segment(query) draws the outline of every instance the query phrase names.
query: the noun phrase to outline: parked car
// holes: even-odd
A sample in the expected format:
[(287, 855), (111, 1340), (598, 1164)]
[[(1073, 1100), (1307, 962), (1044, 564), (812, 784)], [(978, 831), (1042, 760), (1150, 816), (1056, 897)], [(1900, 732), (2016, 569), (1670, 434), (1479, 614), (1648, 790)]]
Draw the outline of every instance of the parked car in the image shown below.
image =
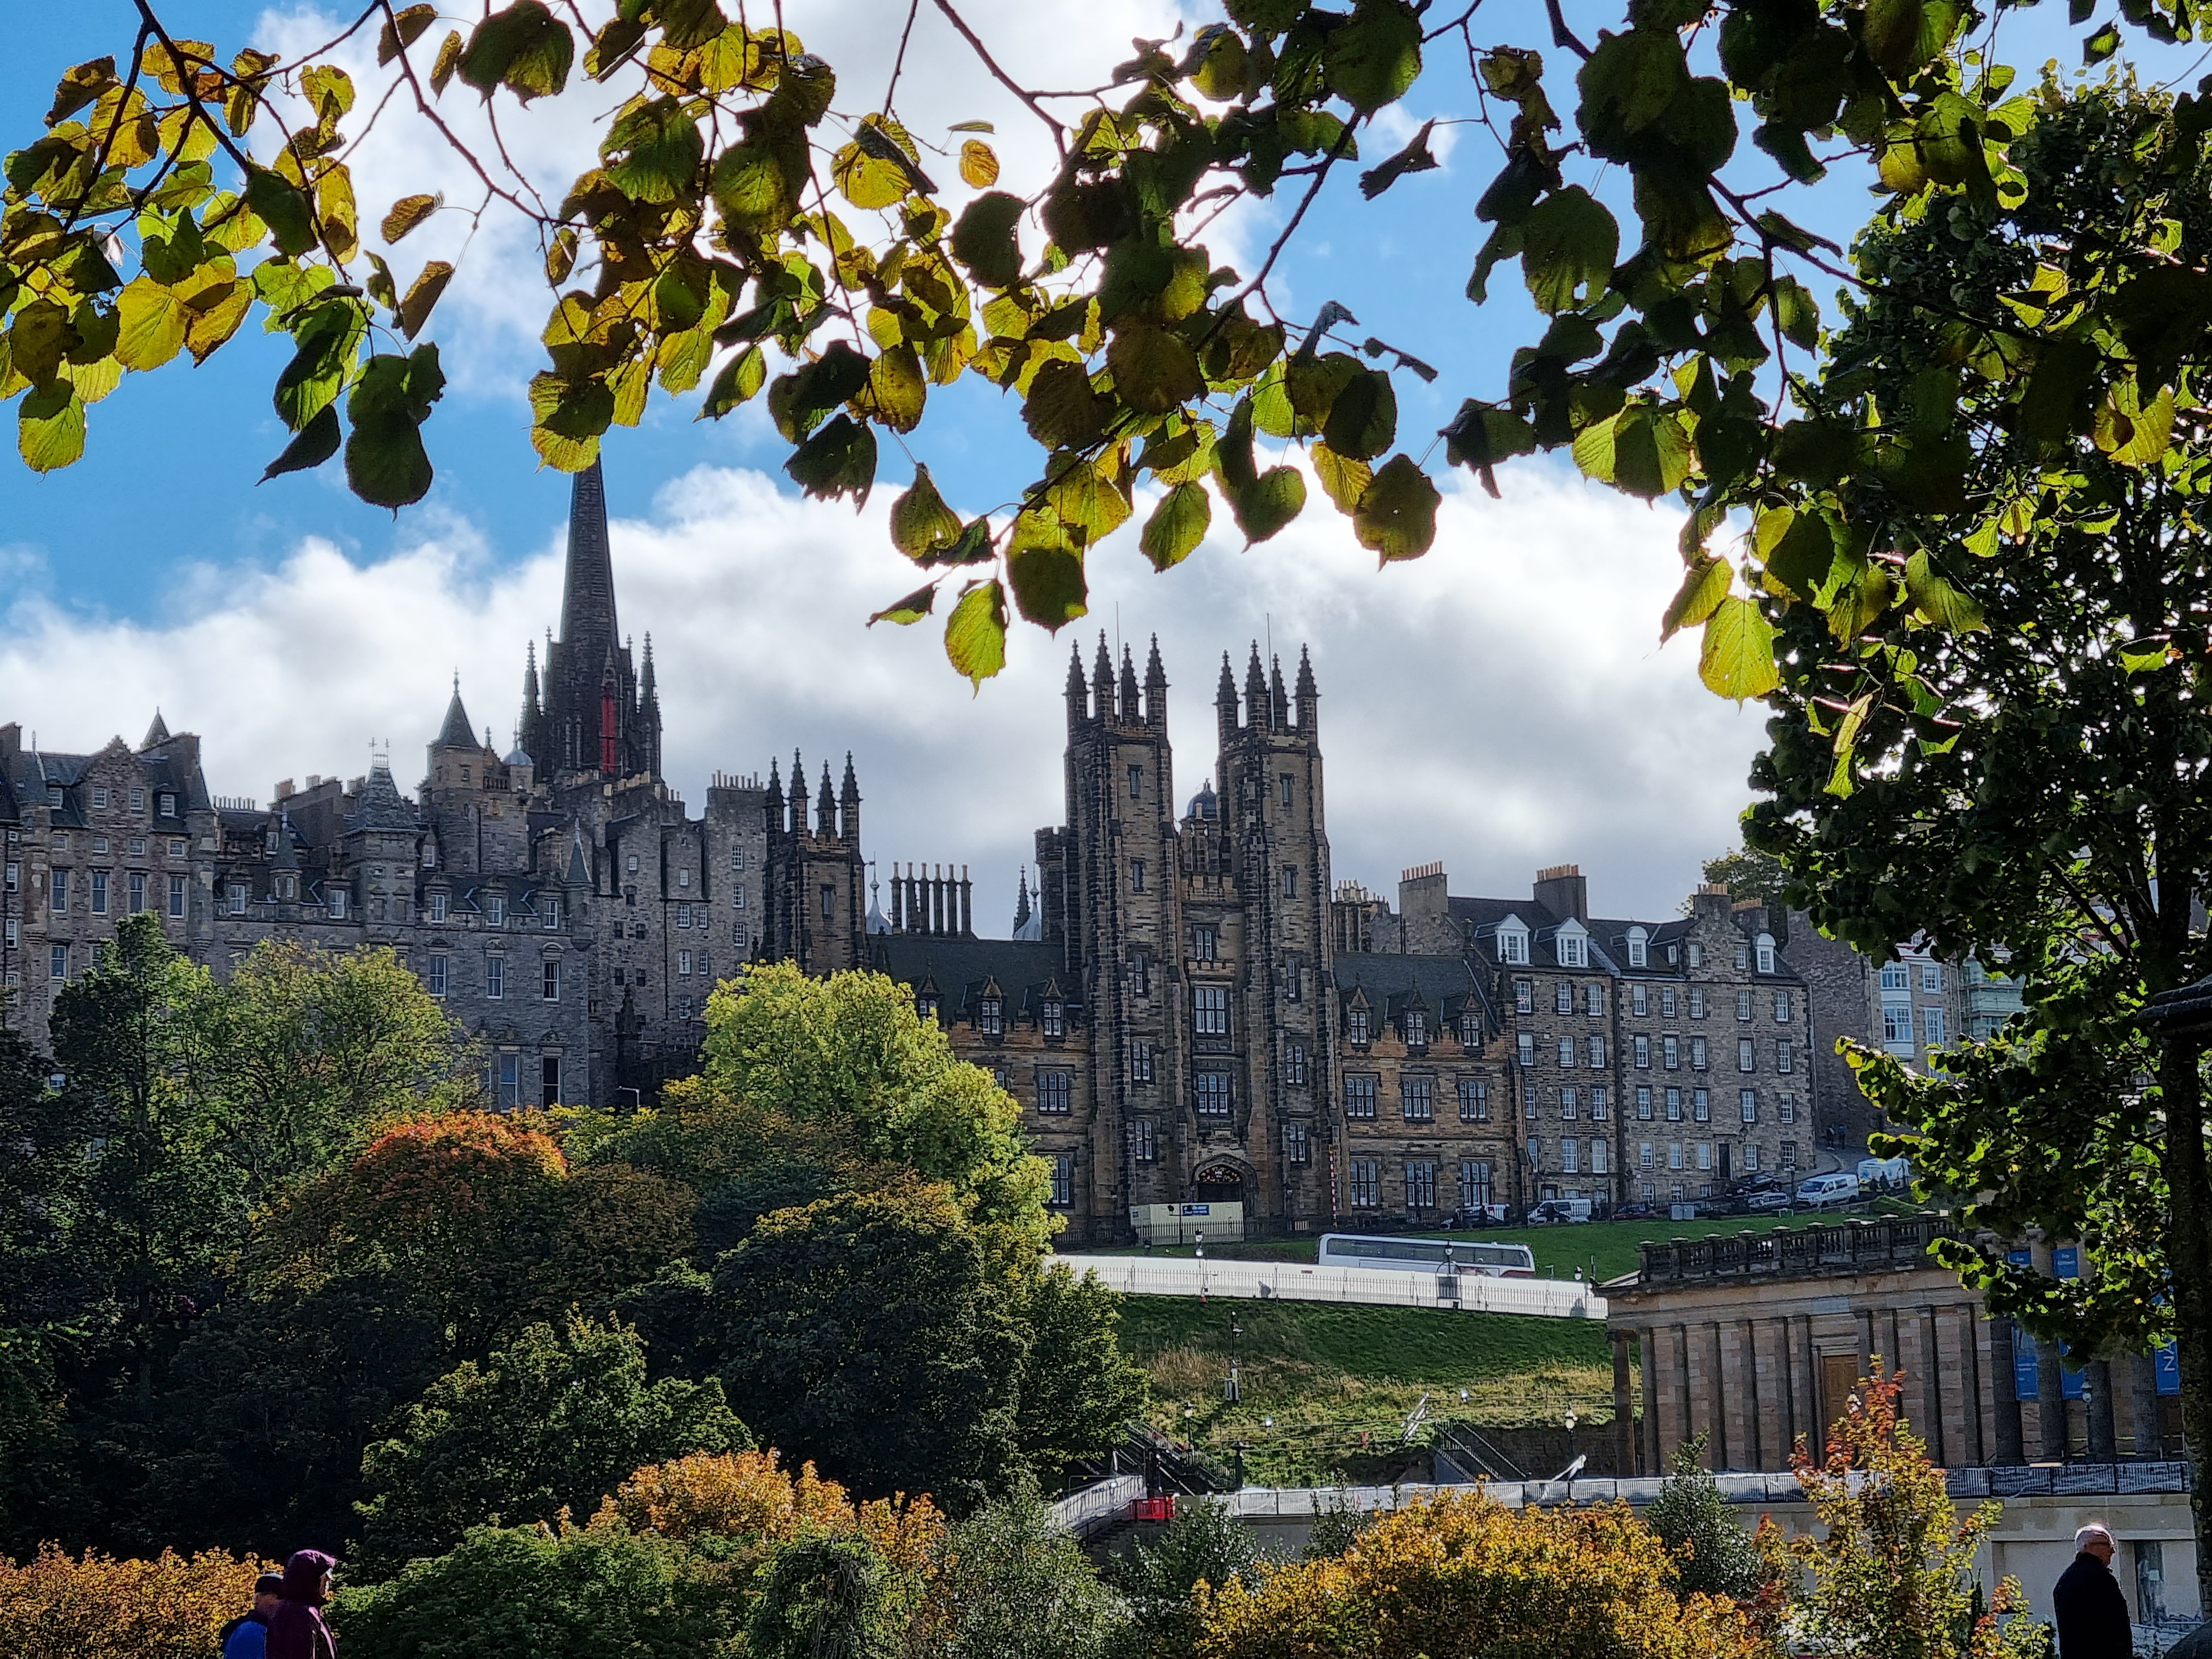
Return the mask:
[(1533, 1207), (1528, 1215), (1529, 1224), (1540, 1224), (1588, 1222), (1591, 1219), (1593, 1205), (1588, 1198), (1545, 1200)]
[(1856, 1175), (1843, 1171), (1812, 1176), (1800, 1184), (1793, 1200), (1797, 1207), (1821, 1210), (1836, 1207), (1856, 1201), (1861, 1195), (1859, 1181)]
[(1757, 1214), (1788, 1211), (1791, 1206), (1792, 1200), (1790, 1193), (1778, 1188), (1767, 1188), (1745, 1194), (1744, 1201), (1745, 1213)]
[(1661, 1217), (1662, 1207), (1654, 1202), (1639, 1200), (1622, 1206), (1613, 1212), (1613, 1219), (1628, 1221), (1653, 1219)]

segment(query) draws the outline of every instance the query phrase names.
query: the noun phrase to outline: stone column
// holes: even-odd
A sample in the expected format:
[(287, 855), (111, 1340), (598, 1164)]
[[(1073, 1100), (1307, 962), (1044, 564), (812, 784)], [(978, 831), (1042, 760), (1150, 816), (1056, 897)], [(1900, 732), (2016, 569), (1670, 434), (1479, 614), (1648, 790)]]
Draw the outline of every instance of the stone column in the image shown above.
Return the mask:
[(1769, 1319), (1754, 1322), (1753, 1331), (1756, 1346), (1759, 1397), (1758, 1420), (1762, 1466), (1771, 1469), (1786, 1467), (1793, 1443), (1790, 1390), (1790, 1346), (1787, 1321)]
[(2086, 1433), (2088, 1460), (2106, 1463), (2117, 1460), (2118, 1453), (2113, 1394), (2115, 1378), (2113, 1366), (2105, 1359), (2092, 1360), (2086, 1369)]
[(1805, 1437), (1816, 1460), (1824, 1453), (1825, 1425), (1820, 1422), (1818, 1396), (1820, 1372), (1813, 1340), (1810, 1316), (1796, 1316), (1790, 1320), (1791, 1334), (1790, 1347), (1792, 1375), (1791, 1410), (1797, 1433)]
[(1662, 1368), (1661, 1350), (1656, 1328), (1648, 1328), (1638, 1333), (1644, 1406), (1642, 1474), (1656, 1474), (1663, 1468), (1660, 1448), (1662, 1413), (1659, 1405), (1659, 1375)]
[(2067, 1461), (2070, 1449), (2065, 1401), (2063, 1397), (2062, 1361), (2057, 1344), (2047, 1340), (2033, 1337), (2038, 1364), (2039, 1458), (2044, 1462)]
[(1979, 1432), (1981, 1419), (1976, 1387), (1973, 1317), (1971, 1307), (1962, 1308), (1955, 1304), (1930, 1310), (1934, 1375), (1931, 1379), (1936, 1402), (1933, 1416), (1942, 1425), (1946, 1464), (1952, 1468), (1982, 1462), (1985, 1455)]
[(1991, 1425), (1988, 1459), (1996, 1465), (2017, 1467), (2026, 1462), (2022, 1416), (2017, 1395), (2014, 1328), (2009, 1317), (1985, 1316), (1979, 1322), (1979, 1333), (1986, 1345), (1988, 1361), (1985, 1385), (1990, 1393)]
[(2154, 1359), (2148, 1354), (2129, 1354), (2125, 1358), (2126, 1385), (2130, 1400), (2133, 1455), (2140, 1459), (2155, 1459), (2162, 1456), (2163, 1446), (2159, 1427), (2159, 1415)]
[(1636, 1431), (1628, 1349), (1630, 1334), (1625, 1331), (1612, 1332), (1613, 1375), (1617, 1468), (1620, 1475), (1633, 1475), (1636, 1472)]
[(1906, 1376), (1906, 1395), (1913, 1403), (1908, 1413), (1915, 1431), (1923, 1437), (1930, 1461), (1940, 1466), (1948, 1465), (1941, 1389), (1942, 1385), (1933, 1307), (1902, 1310), (1896, 1316), (1899, 1352), (1895, 1361)]
[(1715, 1412), (1716, 1424), (1723, 1427), (1729, 1467), (1748, 1470), (1760, 1468), (1756, 1433), (1757, 1396), (1748, 1322), (1733, 1321), (1714, 1326), (1718, 1389)]

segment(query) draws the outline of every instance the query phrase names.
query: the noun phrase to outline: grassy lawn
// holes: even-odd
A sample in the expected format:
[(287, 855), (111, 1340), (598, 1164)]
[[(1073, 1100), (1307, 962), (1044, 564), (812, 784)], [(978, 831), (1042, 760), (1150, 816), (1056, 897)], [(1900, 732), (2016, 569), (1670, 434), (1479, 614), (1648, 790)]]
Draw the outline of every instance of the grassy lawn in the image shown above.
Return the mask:
[[(1152, 1380), (1154, 1425), (1227, 1462), (1234, 1442), (1248, 1442), (1247, 1468), (1255, 1482), (1297, 1484), (1376, 1478), (1395, 1454), (1404, 1420), (1426, 1392), (1431, 1413), (1495, 1426), (1554, 1419), (1570, 1401), (1592, 1423), (1610, 1419), (1611, 1358), (1602, 1325), (1585, 1322), (1332, 1304), (1129, 1297), (1122, 1302), (1122, 1343)], [(1234, 1320), (1243, 1400), (1233, 1406), (1223, 1401)]]
[[(1632, 1222), (1603, 1222), (1459, 1231), (1434, 1231), (1413, 1236), (1528, 1243), (1540, 1276), (1567, 1279), (1578, 1271), (1598, 1283), (1636, 1270), (1638, 1243), (1812, 1224), (1818, 1218), (1805, 1215), (1794, 1217), (1736, 1217), (1689, 1222), (1659, 1219)], [(1209, 1256), (1222, 1260), (1315, 1261), (1318, 1241), (1310, 1237), (1207, 1247)], [(1851, 1213), (1873, 1216), (1917, 1212), (1922, 1206), (1900, 1200), (1881, 1200)], [(1132, 1250), (1133, 1254), (1188, 1256), (1194, 1253), (1191, 1246)]]

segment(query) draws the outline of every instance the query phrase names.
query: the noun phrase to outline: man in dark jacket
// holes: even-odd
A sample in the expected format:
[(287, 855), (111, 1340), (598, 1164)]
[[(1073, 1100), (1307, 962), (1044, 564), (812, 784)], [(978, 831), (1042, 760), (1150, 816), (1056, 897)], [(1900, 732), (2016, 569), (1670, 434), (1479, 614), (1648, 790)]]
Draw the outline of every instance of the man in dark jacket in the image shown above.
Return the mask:
[(2109, 1566), (2114, 1553), (2114, 1540), (2106, 1527), (2093, 1522), (2080, 1528), (2075, 1534), (2076, 1559), (2057, 1581), (2051, 1595), (2061, 1659), (2133, 1659), (2131, 1620), (2124, 1595)]
[(218, 1632), (217, 1644), (222, 1659), (264, 1659), (268, 1626), (280, 1601), (283, 1582), (282, 1574), (269, 1573), (261, 1575), (255, 1584), (253, 1605), (250, 1612), (226, 1623)]

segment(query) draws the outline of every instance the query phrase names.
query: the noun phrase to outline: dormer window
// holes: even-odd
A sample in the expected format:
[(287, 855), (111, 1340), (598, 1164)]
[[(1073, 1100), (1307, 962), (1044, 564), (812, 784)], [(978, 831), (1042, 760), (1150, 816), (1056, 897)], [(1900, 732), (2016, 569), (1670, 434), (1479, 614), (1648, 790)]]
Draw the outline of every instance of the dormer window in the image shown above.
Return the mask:
[(1048, 999), (1042, 1003), (1041, 1021), (1042, 1036), (1050, 1038), (1058, 1038), (1064, 1036), (1064, 1004), (1057, 999)]
[(47, 804), (50, 809), (60, 809), (64, 804), (63, 786), (50, 784), (47, 790)]
[(1529, 961), (1529, 935), (1527, 928), (1515, 918), (1498, 926), (1495, 936), (1498, 959), (1503, 963), (1511, 964), (1527, 964)]
[(1761, 975), (1771, 975), (1776, 972), (1776, 946), (1771, 934), (1763, 933), (1757, 936), (1755, 943), (1757, 970)]
[(544, 927), (549, 931), (557, 931), (562, 924), (562, 900), (556, 896), (548, 896), (541, 898), (540, 904)]
[(1356, 1007), (1347, 1011), (1348, 1040), (1355, 1046), (1364, 1046), (1370, 1042), (1368, 1010)]
[(986, 1036), (997, 1036), (1003, 1034), (1003, 1002), (995, 996), (981, 999), (979, 1004), (977, 1024), (980, 1031)]
[(1562, 927), (1555, 936), (1554, 942), (1559, 963), (1565, 967), (1579, 969), (1588, 966), (1587, 937), (1578, 927), (1571, 924)]
[(1648, 966), (1648, 933), (1642, 927), (1630, 928), (1627, 936), (1627, 957), (1629, 967), (1641, 969)]
[(1459, 1024), (1459, 1039), (1463, 1046), (1471, 1048), (1479, 1045), (1480, 1040), (1480, 1022), (1474, 1015), (1462, 1015)]
[(435, 842), (426, 839), (422, 844), (421, 858), (421, 866), (425, 869), (434, 869), (437, 866), (437, 855)]
[(494, 894), (488, 896), (486, 906), (486, 919), (489, 926), (495, 927), (503, 927), (505, 919), (505, 901), (503, 896)]
[(176, 816), (176, 797), (172, 793), (163, 793), (157, 797), (157, 815), (165, 817)]
[(1413, 1009), (1407, 1012), (1403, 1020), (1405, 1040), (1409, 1048), (1425, 1048), (1428, 1041), (1426, 1015), (1425, 1010)]
[(444, 924), (447, 919), (448, 896), (442, 892), (433, 892), (427, 896), (427, 920), (433, 924)]
[(334, 920), (343, 920), (347, 913), (347, 890), (342, 887), (333, 887), (326, 890), (325, 896), (326, 906), (331, 918)]
[(938, 999), (932, 994), (921, 994), (916, 998), (916, 1008), (918, 1018), (926, 1020), (933, 1020), (938, 1017)]
[(278, 877), (276, 883), (277, 896), (280, 899), (289, 901), (296, 899), (297, 894), (296, 878), (289, 875)]

